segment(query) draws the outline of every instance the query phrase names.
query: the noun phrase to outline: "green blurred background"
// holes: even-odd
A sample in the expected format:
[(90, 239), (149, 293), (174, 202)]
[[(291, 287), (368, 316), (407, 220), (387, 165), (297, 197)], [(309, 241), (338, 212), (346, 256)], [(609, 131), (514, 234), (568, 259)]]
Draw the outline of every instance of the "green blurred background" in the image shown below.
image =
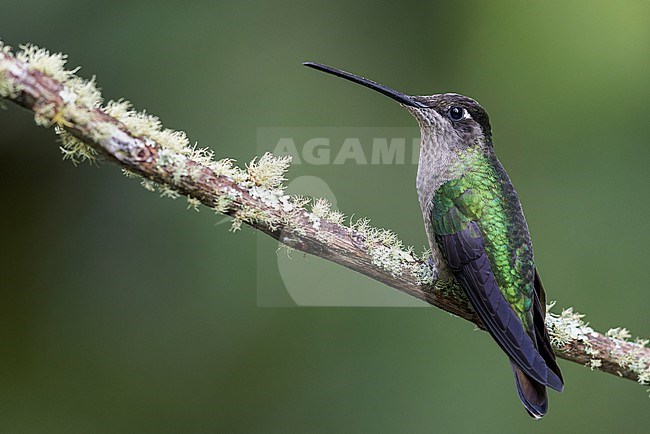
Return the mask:
[[(564, 394), (551, 393), (550, 414), (534, 423), (520, 407), (507, 361), (492, 341), (465, 322), (433, 308), (258, 308), (257, 288), (282, 288), (282, 281), (272, 265), (257, 279), (259, 257), (276, 261), (276, 244), (246, 228), (233, 236), (211, 211), (187, 211), (183, 200), (171, 201), (145, 191), (110, 164), (99, 168), (63, 162), (53, 132), (35, 126), (30, 114), (11, 106), (0, 114), (0, 181), (3, 186), (0, 336), (0, 432), (647, 432), (650, 420), (646, 387), (561, 360), (567, 384)], [(409, 93), (460, 92), (477, 98), (490, 113), (498, 153), (518, 189), (534, 239), (536, 255), (550, 298), (586, 313), (595, 329), (626, 326), (636, 335), (650, 337), (648, 190), (650, 7), (647, 1), (589, 2), (353, 2), (11, 1), (4, 1), (0, 9), (0, 35), (10, 46), (30, 42), (69, 54), (71, 66), (82, 65), (82, 76), (96, 74), (107, 98), (128, 98), (140, 109), (159, 115), (167, 127), (184, 129), (192, 139), (244, 164), (258, 153), (257, 127), (414, 127), (416, 122), (393, 102), (377, 94), (299, 66), (303, 60), (320, 61), (370, 77)], [(422, 246), (425, 242), (414, 186), (415, 165), (352, 168), (346, 165), (317, 168), (345, 213), (372, 217), (375, 224), (396, 230), (407, 243)], [(356, 279), (352, 272), (324, 263), (334, 275)], [(323, 262), (294, 253), (292, 264)], [(289, 176), (308, 175), (314, 167), (302, 165)]]

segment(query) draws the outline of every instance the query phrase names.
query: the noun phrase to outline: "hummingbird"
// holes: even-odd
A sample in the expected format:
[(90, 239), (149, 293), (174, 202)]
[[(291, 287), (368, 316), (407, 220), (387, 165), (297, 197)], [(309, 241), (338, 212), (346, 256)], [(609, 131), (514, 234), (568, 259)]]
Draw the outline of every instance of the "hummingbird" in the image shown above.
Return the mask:
[(545, 324), (546, 309), (544, 289), (535, 265), (530, 234), (517, 193), (507, 173), (495, 154), (488, 114), (475, 99), (455, 93), (446, 93), (423, 96), (408, 95), (357, 75), (321, 64), (306, 61), (304, 65), (351, 81), (374, 90), (398, 102), (414, 116), (419, 124), (421, 139), (416, 188), (434, 264), (438, 272), (438, 279), (455, 279), (487, 331), (509, 358), (519, 398), (528, 414), (536, 419), (543, 417), (548, 409), (547, 386), (561, 393), (564, 383), (550, 341)]

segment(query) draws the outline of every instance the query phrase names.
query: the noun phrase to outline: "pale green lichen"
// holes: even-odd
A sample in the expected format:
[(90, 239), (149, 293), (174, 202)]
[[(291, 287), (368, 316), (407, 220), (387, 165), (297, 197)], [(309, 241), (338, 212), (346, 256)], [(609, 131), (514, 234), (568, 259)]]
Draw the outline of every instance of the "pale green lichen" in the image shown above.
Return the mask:
[(224, 176), (233, 179), (235, 170), (234, 165), (233, 167), (234, 160), (228, 158), (210, 162), (207, 166), (218, 176)]
[(320, 219), (322, 219), (332, 223), (342, 225), (345, 219), (345, 215), (341, 212), (337, 210), (332, 210), (331, 205), (327, 199), (323, 198), (318, 198), (313, 201), (311, 209), (312, 209), (312, 214)]
[[(71, 120), (81, 123), (88, 120), (88, 109), (92, 109), (100, 106), (102, 102), (101, 92), (96, 86), (94, 76), (89, 81), (75, 75), (79, 68), (71, 70), (65, 70), (67, 56), (60, 53), (52, 53), (34, 45), (28, 44), (21, 46), (22, 50), (16, 54), (16, 59), (25, 64), (31, 69), (41, 72), (60, 82), (63, 88), (59, 93), (62, 103), (58, 105), (50, 104), (37, 104), (33, 107), (36, 123), (43, 126), (57, 125), (56, 133), (60, 135), (61, 149), (65, 159), (69, 159), (75, 164), (85, 160), (94, 161), (97, 154), (87, 145), (66, 132), (63, 127), (69, 126)], [(1, 94), (7, 91), (6, 83), (0, 92)]]
[(280, 189), (267, 189), (256, 186), (252, 186), (249, 191), (252, 197), (259, 200), (267, 206), (275, 210), (280, 210), (287, 213), (293, 210), (293, 205), (291, 202), (289, 195), (284, 194), (284, 190)]
[(198, 143), (196, 143), (190, 147), (190, 152), (187, 158), (199, 164), (204, 166), (209, 167), (214, 160), (214, 151), (209, 148), (202, 148), (198, 147)]
[(367, 248), (372, 258), (372, 263), (383, 268), (390, 272), (394, 276), (401, 276), (405, 268), (412, 264), (415, 261), (412, 255), (407, 251), (393, 247), (380, 245)]
[(292, 195), (291, 197), (291, 201), (295, 208), (302, 209), (306, 207), (311, 201), (312, 200), (311, 198), (300, 195)]
[(247, 171), (249, 176), (249, 180), (255, 185), (268, 189), (282, 188), (282, 184), (286, 179), (284, 176), (291, 162), (291, 155), (277, 157), (268, 152), (258, 159), (254, 158), (247, 166)]
[(418, 259), (414, 253), (412, 247), (404, 247), (401, 241), (394, 232), (386, 229), (378, 228), (372, 226), (369, 219), (365, 218), (361, 218), (351, 224), (351, 228), (363, 236), (366, 248), (372, 259), (372, 263), (388, 271), (394, 276), (401, 276), (406, 269), (412, 272), (415, 266), (417, 271), (422, 271)]
[(72, 106), (73, 104), (87, 108), (95, 108), (101, 106), (103, 99), (101, 94), (101, 90), (96, 87), (95, 76), (92, 76), (90, 80), (87, 80), (77, 76), (74, 76), (65, 82), (66, 87), (59, 93), (66, 106)]
[[(109, 101), (106, 105), (102, 107), (102, 111), (118, 120), (124, 124), (129, 132), (136, 137), (148, 136), (153, 139), (152, 135), (160, 135), (162, 132), (162, 125), (158, 117), (149, 114), (144, 111), (140, 112), (133, 109), (131, 103), (123, 99), (115, 101)], [(182, 143), (175, 143), (171, 146), (163, 146), (169, 148), (174, 149), (178, 148), (181, 149), (189, 144), (189, 140)]]
[(138, 178), (141, 176), (127, 169), (123, 168), (122, 171), (123, 175), (128, 178)]
[(650, 369), (646, 369), (639, 373), (638, 380), (637, 380), (639, 384), (646, 385), (650, 384)]
[(311, 225), (314, 229), (318, 230), (320, 229), (321, 221), (320, 217), (312, 213), (307, 215), (309, 221)]
[(181, 195), (175, 188), (167, 186), (168, 185), (159, 185), (160, 197), (164, 198), (177, 199)]
[(22, 49), (16, 55), (17, 59), (28, 64), (34, 69), (40, 71), (58, 81), (65, 82), (71, 78), (78, 70), (78, 68), (74, 70), (66, 70), (65, 67), (67, 60), (67, 55), (60, 53), (50, 53), (48, 50), (40, 48), (32, 44), (26, 44), (18, 46)]
[(70, 160), (75, 165), (85, 161), (94, 162), (97, 160), (98, 156), (97, 152), (91, 147), (90, 147), (69, 133), (56, 125), (55, 130), (59, 136), (59, 140), (61, 144), (60, 149), (63, 155), (63, 160)]
[[(27, 64), (31, 69), (39, 71), (62, 83), (63, 88), (59, 93), (63, 104), (56, 107), (49, 105), (38, 106), (34, 107), (36, 123), (47, 126), (54, 124), (67, 127), (69, 120), (73, 119), (78, 123), (87, 113), (87, 109), (92, 109), (100, 106), (103, 101), (100, 90), (96, 86), (94, 75), (90, 80), (84, 79), (75, 75), (79, 68), (68, 70), (64, 69), (68, 57), (61, 53), (52, 53), (34, 45), (29, 44), (21, 46), (22, 50), (15, 56), (18, 60)], [(80, 155), (81, 159), (86, 159), (90, 152), (82, 149), (77, 143), (66, 148), (67, 155), (77, 150), (88, 155), (84, 156)], [(78, 159), (73, 156), (73, 160)]]
[[(615, 346), (608, 354), (604, 354), (593, 346), (590, 339), (599, 335), (583, 321), (584, 315), (573, 311), (573, 308), (566, 308), (559, 315), (548, 312), (546, 320), (551, 342), (557, 348), (563, 348), (572, 343), (582, 343), (585, 353), (591, 357), (586, 365), (594, 370), (602, 365), (602, 360), (606, 359), (614, 362), (624, 370), (629, 370), (636, 374), (640, 384), (648, 384), (650, 380), (650, 359), (643, 356), (648, 341), (637, 338), (634, 342), (629, 341), (631, 334), (627, 329), (619, 327), (610, 329), (605, 336), (614, 342)], [(554, 306), (553, 302), (547, 307), (548, 311)]]
[(411, 272), (415, 278), (418, 285), (423, 285), (427, 286), (433, 284), (436, 276), (433, 269), (425, 262), (416, 262), (411, 268)]
[(196, 211), (197, 212), (201, 211), (200, 210), (199, 206), (201, 205), (201, 201), (199, 199), (189, 196), (187, 196), (187, 200), (188, 206), (187, 204), (187, 209), (192, 209)]
[(313, 202), (312, 207), (312, 214), (321, 219), (326, 219), (331, 210), (331, 205), (327, 199), (323, 198), (318, 198)]
[(594, 358), (590, 360), (587, 365), (592, 370), (599, 369), (602, 365), (602, 360)]
[(10, 63), (4, 60), (6, 58), (12, 59), (14, 56), (11, 47), (3, 44), (0, 40), (0, 98), (16, 97), (16, 88), (14, 82), (10, 78)]
[[(314, 217), (309, 217), (311, 214), (306, 211), (305, 207), (311, 202), (311, 198), (298, 195), (290, 195), (282, 198), (284, 203), (286, 201), (287, 206), (280, 214), (279, 224), (283, 227), (284, 237), (293, 240), (295, 236), (305, 236), (307, 233), (306, 227), (302, 223), (302, 217), (306, 216), (311, 223), (315, 222)], [(317, 234), (317, 238), (322, 241), (326, 238)], [(317, 225), (320, 229), (320, 220), (316, 218), (318, 221)], [(295, 235), (289, 236), (288, 234), (292, 233)]]
[(350, 227), (363, 235), (368, 243), (373, 243), (382, 244), (386, 246), (400, 249), (403, 248), (402, 243), (394, 232), (386, 229), (373, 227), (370, 223), (370, 219), (366, 218), (361, 218), (352, 223)]
[(141, 186), (147, 190), (153, 192), (157, 191), (156, 190), (156, 183), (153, 181), (149, 179), (141, 177)]
[(330, 210), (330, 211), (327, 216), (327, 220), (333, 223), (338, 225), (342, 225), (346, 217), (345, 214), (338, 210)]
[(616, 344), (615, 348), (609, 352), (610, 357), (620, 366), (625, 369), (628, 369), (637, 374), (639, 383), (645, 385), (650, 384), (650, 357), (644, 357), (646, 347), (648, 340), (638, 338), (632, 342), (628, 340), (631, 336), (629, 332), (623, 328), (610, 329), (611, 334), (608, 335)]
[(224, 214), (229, 210), (230, 206), (233, 201), (234, 200), (226, 195), (220, 195), (216, 200), (214, 205), (213, 208), (215, 212), (220, 214)]
[(215, 175), (220, 176), (224, 176), (233, 180), (237, 184), (241, 185), (245, 183), (248, 178), (248, 173), (244, 170), (238, 167), (233, 165), (234, 160), (229, 158), (225, 158), (221, 160), (214, 161), (207, 166), (213, 171)]
[(2, 41), (0, 39), (0, 53), (10, 57), (13, 57), (12, 47), (8, 45), (7, 45)]
[(631, 338), (631, 334), (630, 333), (626, 328), (618, 327), (610, 329), (606, 332), (606, 336), (615, 339), (626, 341), (626, 340)]
[[(41, 105), (34, 108), (34, 119), (37, 125), (45, 127), (49, 127), (54, 124), (58, 127), (63, 124), (63, 120), (61, 119), (57, 122), (53, 120), (58, 117), (60, 118), (63, 116), (57, 112), (57, 107), (53, 104), (44, 104), (46, 105)], [(63, 130), (61, 127), (59, 131), (55, 130), (58, 134)]]
[(233, 218), (230, 229), (229, 230), (230, 232), (235, 233), (241, 229), (241, 226), (243, 222), (243, 220), (239, 218)]
[[(213, 161), (213, 151), (190, 144), (185, 132), (163, 128), (159, 118), (145, 112), (136, 111), (127, 100), (110, 101), (102, 107), (103, 99), (93, 76), (89, 81), (75, 75), (79, 68), (68, 70), (65, 67), (67, 56), (59, 53), (52, 54), (47, 50), (28, 44), (16, 55), (16, 59), (26, 64), (28, 68), (39, 71), (60, 82), (64, 86), (59, 95), (63, 104), (56, 106), (52, 104), (42, 104), (34, 107), (35, 119), (38, 124), (46, 126), (56, 125), (55, 131), (60, 136), (61, 148), (64, 158), (71, 160), (74, 164), (86, 160), (94, 161), (98, 155), (95, 150), (66, 131), (72, 120), (80, 125), (93, 121), (92, 110), (97, 108), (121, 122), (129, 133), (135, 137), (140, 137), (148, 143), (161, 146), (156, 163), (173, 173), (173, 185), (158, 185), (154, 182), (146, 179), (142, 179), (142, 185), (149, 190), (159, 189), (161, 196), (175, 198), (179, 196), (174, 186), (180, 182), (183, 176), (197, 175), (201, 170), (195, 165), (186, 164), (188, 159), (197, 164), (214, 168), (237, 181), (244, 181), (248, 176), (246, 172), (232, 166), (231, 160)], [(89, 130), (93, 140), (100, 141), (110, 137), (115, 130), (115, 126), (109, 123), (94, 122), (94, 128)], [(267, 156), (261, 164), (261, 175), (268, 173), (269, 183), (278, 175), (269, 169), (273, 160)], [(2, 95), (12, 95), (13, 89), (10, 80), (0, 80), (0, 91)], [(0, 45), (2, 52), (9, 56), (10, 51), (5, 45)], [(189, 208), (196, 208), (196, 204), (191, 199)]]
[(279, 243), (278, 247), (276, 250), (276, 254), (278, 254), (281, 252), (285, 252), (286, 255), (289, 260), (294, 259), (290, 256), (295, 250), (295, 249), (286, 244), (282, 243)]
[(549, 312), (555, 303), (553, 302), (547, 308), (548, 313), (546, 319), (547, 326), (549, 331), (549, 336), (552, 344), (556, 347), (562, 347), (573, 341), (589, 342), (589, 337), (593, 335), (594, 331), (588, 324), (583, 321), (584, 315), (573, 311), (572, 307), (565, 309), (559, 315)]
[(594, 330), (583, 321), (584, 315), (573, 311), (573, 308), (568, 308), (563, 310), (559, 316), (549, 311), (556, 304), (553, 301), (547, 308), (546, 322), (551, 343), (554, 347), (561, 348), (574, 341), (580, 342), (584, 345), (586, 354), (592, 356), (586, 365), (592, 369), (600, 363), (600, 359), (596, 357), (599, 353), (593, 347), (590, 341), (590, 337), (594, 336)]
[(231, 227), (231, 232), (235, 232), (241, 229), (241, 223), (245, 222), (251, 224), (258, 222), (264, 222), (269, 226), (271, 230), (275, 230), (275, 221), (267, 212), (253, 208), (243, 207), (238, 210), (235, 214)]

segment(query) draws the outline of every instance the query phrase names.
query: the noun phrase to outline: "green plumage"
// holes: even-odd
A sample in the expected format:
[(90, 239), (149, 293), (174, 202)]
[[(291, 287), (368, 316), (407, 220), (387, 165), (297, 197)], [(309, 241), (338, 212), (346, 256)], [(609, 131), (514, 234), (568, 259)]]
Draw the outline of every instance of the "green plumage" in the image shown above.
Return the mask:
[(476, 222), (482, 234), (472, 234), (473, 237), (483, 236), (487, 256), (497, 283), (504, 297), (513, 308), (527, 330), (532, 328), (532, 317), (531, 310), (534, 279), (534, 265), (531, 244), (527, 231), (519, 229), (526, 229), (518, 199), (507, 175), (499, 162), (491, 151), (474, 150), (463, 155), (458, 168), (459, 177), (445, 183), (437, 189), (434, 195), (431, 216), (433, 228), (436, 236), (454, 234), (468, 228), (471, 221)]

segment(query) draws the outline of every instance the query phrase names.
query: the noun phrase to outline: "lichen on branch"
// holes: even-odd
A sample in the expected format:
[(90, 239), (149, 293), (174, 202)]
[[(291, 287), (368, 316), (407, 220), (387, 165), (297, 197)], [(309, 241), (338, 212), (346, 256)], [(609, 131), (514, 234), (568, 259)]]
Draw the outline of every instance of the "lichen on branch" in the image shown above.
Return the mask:
[[(65, 69), (66, 57), (28, 44), (16, 54), (0, 41), (0, 97), (32, 111), (37, 125), (55, 128), (64, 157), (76, 164), (86, 160), (108, 159), (121, 166), (126, 176), (140, 179), (143, 187), (171, 198), (187, 196), (189, 209), (198, 210), (201, 204), (233, 218), (232, 232), (246, 224), (275, 238), (288, 247), (312, 254), (344, 266), (481, 326), (463, 293), (453, 280), (435, 280), (437, 272), (427, 260), (427, 253), (418, 256), (411, 247), (405, 247), (393, 231), (373, 227), (368, 219), (359, 219), (344, 226), (345, 215), (332, 207), (325, 199), (312, 199), (285, 194), (284, 182), (291, 158), (265, 154), (241, 168), (230, 158), (215, 159), (213, 150), (192, 145), (184, 132), (165, 128), (157, 117), (142, 111), (136, 111), (127, 100), (104, 101), (94, 79), (86, 80), (77, 75), (78, 69)], [(552, 343), (559, 357), (645, 384), (650, 383), (650, 351), (645, 340), (630, 341), (629, 331), (614, 327), (605, 334), (598, 333), (582, 320), (583, 316), (568, 308), (558, 314), (548, 313), (547, 323)]]

